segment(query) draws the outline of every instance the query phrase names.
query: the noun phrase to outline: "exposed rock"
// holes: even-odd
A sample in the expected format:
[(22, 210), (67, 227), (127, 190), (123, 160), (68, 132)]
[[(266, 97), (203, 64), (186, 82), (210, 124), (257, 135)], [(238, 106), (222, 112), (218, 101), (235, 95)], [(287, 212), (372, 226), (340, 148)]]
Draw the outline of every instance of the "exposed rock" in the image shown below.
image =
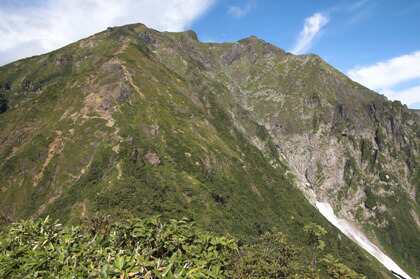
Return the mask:
[[(205, 226), (212, 226), (223, 217), (223, 229), (234, 229), (245, 234), (255, 234), (254, 223), (267, 223), (267, 228), (277, 225), (287, 232), (294, 227), (283, 221), (301, 216), (308, 221), (324, 222), (296, 188), (295, 183), (313, 206), (318, 201), (328, 201), (339, 216), (366, 228), (369, 234), (408, 265), (419, 262), (420, 255), (408, 252), (417, 249), (420, 234), (408, 211), (418, 212), (418, 173), (420, 154), (420, 138), (419, 117), (397, 102), (392, 102), (352, 81), (315, 55), (294, 56), (253, 36), (235, 43), (200, 43), (193, 32), (179, 33), (159, 32), (138, 24), (113, 28), (50, 54), (19, 61), (1, 69), (1, 92), (14, 112), (1, 114), (0, 145), (0, 168), (1, 180), (0, 210), (8, 210), (13, 218), (32, 216), (40, 207), (43, 214), (63, 214), (64, 218), (76, 218), (81, 214), (89, 215), (91, 208), (118, 214), (141, 214), (194, 215)], [(46, 96), (31, 94), (40, 90), (40, 84)], [(332, 242), (336, 233), (328, 227)], [(80, 204), (87, 202), (86, 210), (80, 210)], [(51, 133), (55, 130), (64, 131), (60, 136)], [(54, 200), (54, 193), (64, 193)], [(60, 155), (65, 161), (53, 160)], [(161, 166), (156, 169), (144, 165)], [(239, 197), (246, 197), (246, 205)], [(382, 240), (393, 238), (392, 243)]]
[(68, 65), (70, 65), (72, 62), (72, 57), (69, 55), (61, 55), (56, 58), (55, 63), (56, 65), (62, 67)]
[(140, 32), (138, 35), (139, 38), (146, 44), (150, 44), (152, 45), (156, 43), (156, 41), (154, 37), (153, 36), (153, 32), (149, 30), (145, 30), (144, 32)]
[(222, 63), (225, 64), (229, 65), (233, 63), (235, 61), (239, 59), (240, 59), (241, 56), (242, 46), (238, 44), (235, 44), (229, 51), (222, 56)]
[(183, 33), (185, 34), (190, 38), (193, 40), (198, 42), (198, 37), (196, 32), (192, 30), (188, 30)]
[(144, 157), (145, 161), (154, 166), (159, 165), (161, 162), (159, 157), (157, 153), (150, 151), (144, 155)]
[(38, 186), (39, 182), (43, 179), (44, 173), (51, 161), (54, 157), (62, 152), (63, 146), (62, 133), (61, 131), (57, 131), (57, 135), (54, 139), (50, 144), (48, 148), (48, 152), (47, 157), (42, 165), (42, 167), (40, 171), (33, 179), (33, 184), (34, 186)]
[(123, 84), (120, 89), (120, 93), (117, 97), (117, 101), (120, 102), (124, 102), (128, 100), (132, 93), (130, 88), (127, 85)]
[(41, 88), (41, 85), (39, 83), (31, 81), (32, 80), (24, 79), (21, 84), (21, 89), (25, 92), (35, 92)]

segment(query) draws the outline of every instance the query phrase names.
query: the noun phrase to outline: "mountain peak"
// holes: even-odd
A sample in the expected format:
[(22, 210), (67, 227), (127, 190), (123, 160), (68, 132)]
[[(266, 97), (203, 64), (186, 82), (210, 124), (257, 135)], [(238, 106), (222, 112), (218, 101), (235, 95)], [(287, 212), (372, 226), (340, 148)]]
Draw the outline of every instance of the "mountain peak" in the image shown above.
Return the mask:
[(419, 273), (420, 234), (415, 221), (419, 219), (420, 140), (417, 117), (400, 104), (389, 102), (379, 95), (353, 82), (315, 55), (293, 56), (253, 35), (234, 43), (199, 44), (196, 32), (160, 32), (139, 24), (108, 28), (108, 30), (48, 54), (27, 59), (0, 68), (0, 214), (9, 220), (50, 215), (68, 222), (76, 222), (99, 212), (116, 217), (161, 215), (167, 219), (182, 216), (193, 217), (201, 226), (253, 237), (276, 226), (299, 241), (305, 240), (298, 232), (305, 223), (319, 223), (329, 231), (326, 252), (342, 256), (345, 262), (365, 272), (368, 278), (387, 278), (376, 274), (379, 270), (355, 246), (340, 237), (311, 204), (315, 201), (329, 201), (337, 215), (368, 229), (367, 234), (375, 237), (381, 247), (391, 252), (396, 261), (410, 267), (413, 274)]
[(196, 32), (192, 30), (189, 30), (182, 32), (188, 37), (195, 41), (199, 41), (198, 38), (198, 36)]
[(257, 43), (266, 43), (265, 41), (261, 39), (254, 35), (251, 35), (251, 36), (244, 38), (238, 41), (240, 43), (256, 44)]

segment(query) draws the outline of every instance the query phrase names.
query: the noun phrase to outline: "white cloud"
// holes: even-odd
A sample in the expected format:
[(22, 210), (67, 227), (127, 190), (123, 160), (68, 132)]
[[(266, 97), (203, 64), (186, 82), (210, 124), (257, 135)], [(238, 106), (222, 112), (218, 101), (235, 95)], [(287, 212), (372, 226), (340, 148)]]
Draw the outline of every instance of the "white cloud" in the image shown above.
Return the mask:
[(420, 84), (420, 51), (419, 51), (404, 55), (371, 65), (354, 68), (348, 71), (349, 77), (371, 89), (378, 91), (393, 100), (399, 100), (410, 106), (416, 103), (420, 102), (420, 86), (416, 86), (401, 90), (395, 90), (394, 88), (401, 85), (405, 82), (418, 81)]
[(418, 51), (413, 53), (401, 56), (383, 62), (375, 63), (377, 64), (361, 67), (352, 68), (348, 73), (351, 78), (356, 81), (365, 85), (370, 88), (378, 90), (388, 88), (403, 82), (415, 79), (420, 78), (420, 51)]
[(369, 2), (371, 1), (369, 0), (360, 0), (347, 6), (347, 9), (351, 12), (358, 10), (362, 8)]
[(245, 16), (248, 12), (247, 10), (241, 7), (237, 6), (230, 6), (228, 9), (228, 14), (229, 14), (235, 17), (239, 18)]
[(388, 89), (383, 90), (380, 92), (389, 98), (389, 99), (394, 100), (398, 100), (405, 104), (406, 104), (410, 107), (415, 106), (415, 105), (420, 103), (420, 86), (415, 86), (407, 89), (396, 91)]
[(252, 10), (255, 5), (255, 1), (251, 0), (247, 2), (245, 6), (230, 6), (228, 9), (228, 14), (234, 17), (239, 18), (240, 18), (246, 15)]
[(87, 36), (112, 26), (141, 22), (154, 29), (169, 31), (182, 31), (189, 27), (193, 21), (205, 12), (216, 0), (40, 0), (31, 5), (25, 6), (15, 0), (9, 5), (0, 6), (0, 65), (13, 60), (50, 51)]
[(314, 40), (325, 25), (327, 25), (329, 21), (329, 18), (321, 13), (316, 13), (311, 16), (305, 19), (304, 27), (300, 34), (295, 46), (291, 51), (292, 53), (297, 54), (301, 54), (306, 52), (311, 47)]

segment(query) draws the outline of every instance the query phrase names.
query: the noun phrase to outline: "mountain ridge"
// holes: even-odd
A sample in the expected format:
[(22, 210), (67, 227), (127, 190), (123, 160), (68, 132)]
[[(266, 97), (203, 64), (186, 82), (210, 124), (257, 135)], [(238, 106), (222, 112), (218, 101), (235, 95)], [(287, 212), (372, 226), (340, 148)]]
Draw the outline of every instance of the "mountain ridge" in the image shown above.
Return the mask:
[[(412, 241), (417, 239), (415, 226), (407, 225), (408, 233), (391, 220), (396, 216), (407, 223), (419, 214), (415, 173), (418, 169), (418, 123), (410, 112), (398, 102), (391, 102), (347, 78), (316, 55), (295, 56), (255, 37), (246, 38), (235, 43), (201, 43), (194, 32), (172, 33), (153, 30), (141, 24), (112, 28), (51, 53), (22, 60), (0, 68), (0, 83), (9, 107), (0, 117), (7, 120), (0, 123), (2, 181), (8, 181), (1, 188), (4, 195), (0, 200), (2, 212), (10, 219), (49, 214), (75, 221), (96, 211), (112, 212), (115, 216), (142, 212), (145, 216), (159, 211), (173, 217), (197, 210), (196, 216), (205, 227), (220, 222), (224, 230), (248, 232), (266, 229), (276, 223), (290, 224), (289, 217), (321, 221), (294, 189), (294, 182), (310, 201), (325, 200), (330, 202), (341, 216), (358, 223), (398, 261), (414, 273), (419, 256), (415, 257), (416, 246), (401, 245), (405, 238)], [(407, 205), (393, 213), (396, 198), (407, 201)], [(380, 226), (391, 227), (397, 241), (389, 241), (389, 233)], [(248, 220), (262, 220), (252, 225)]]

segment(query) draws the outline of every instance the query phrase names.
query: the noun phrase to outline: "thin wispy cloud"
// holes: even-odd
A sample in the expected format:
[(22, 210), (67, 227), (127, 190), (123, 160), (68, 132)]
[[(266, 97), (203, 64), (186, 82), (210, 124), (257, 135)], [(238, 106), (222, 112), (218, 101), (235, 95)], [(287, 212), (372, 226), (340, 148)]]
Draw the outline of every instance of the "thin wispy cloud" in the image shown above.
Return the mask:
[(305, 53), (310, 50), (314, 42), (319, 36), (325, 26), (329, 23), (331, 18), (343, 15), (347, 17), (352, 24), (359, 21), (369, 13), (369, 9), (367, 7), (375, 2), (372, 0), (360, 0), (352, 3), (340, 3), (329, 8), (321, 12), (316, 13), (305, 19), (303, 30), (301, 31), (297, 40), (294, 46), (290, 51), (295, 54), (301, 54)]
[(371, 89), (378, 91), (393, 100), (400, 100), (407, 105), (411, 105), (420, 102), (420, 86), (415, 86), (401, 90), (396, 90), (395, 88), (407, 82), (420, 82), (420, 51), (415, 52), (397, 57), (371, 65), (356, 67), (348, 71), (349, 77)]
[(347, 8), (348, 11), (353, 12), (358, 10), (362, 8), (367, 4), (370, 2), (372, 2), (372, 0), (361, 0), (359, 1), (355, 1), (357, 2), (348, 5)]
[(361, 0), (353, 4), (348, 6), (347, 11), (350, 15), (349, 21), (347, 21), (351, 24), (356, 24), (361, 22), (370, 18), (373, 13), (377, 10), (377, 5), (378, 5), (377, 1), (371, 0)]
[(250, 0), (243, 6), (229, 6), (228, 9), (228, 14), (236, 18), (240, 18), (245, 16), (254, 8), (256, 4), (254, 0)]
[(22, 5), (17, 1), (13, 0), (4, 5), (0, 6), (0, 65), (21, 58), (50, 51), (87, 36), (112, 26), (141, 22), (155, 29), (169, 31), (179, 31), (187, 29), (192, 23), (196, 19), (206, 11), (216, 0), (95, 0), (39, 0), (32, 4)]
[(314, 41), (320, 33), (324, 27), (328, 24), (329, 18), (325, 15), (321, 13), (316, 13), (311, 16), (305, 19), (305, 21), (303, 29), (299, 35), (298, 39), (295, 45), (292, 49), (291, 52), (295, 54), (301, 54), (307, 52), (311, 48)]

